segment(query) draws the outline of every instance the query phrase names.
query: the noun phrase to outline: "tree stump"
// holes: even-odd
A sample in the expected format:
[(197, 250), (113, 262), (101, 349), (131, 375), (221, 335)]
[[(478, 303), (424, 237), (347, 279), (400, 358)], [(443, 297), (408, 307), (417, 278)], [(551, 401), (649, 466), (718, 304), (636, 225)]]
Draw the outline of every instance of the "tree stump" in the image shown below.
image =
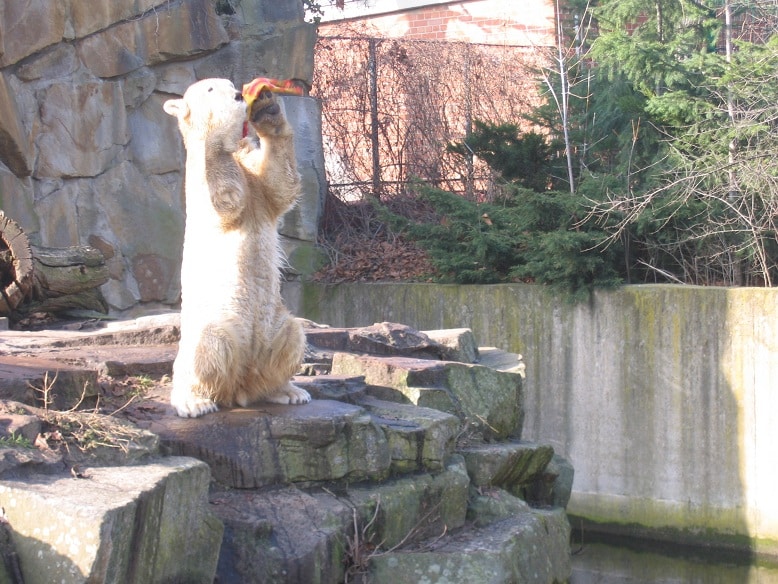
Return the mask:
[(109, 276), (104, 257), (100, 251), (89, 246), (76, 246), (64, 248), (52, 248), (32, 246), (27, 236), (17, 223), (0, 211), (0, 316), (24, 315), (34, 312), (56, 312), (75, 309), (92, 310), (107, 313), (107, 306), (98, 287), (107, 281)]
[(33, 284), (33, 262), (31, 248), (27, 237), (17, 223), (0, 212), (0, 315), (10, 314), (30, 294)]

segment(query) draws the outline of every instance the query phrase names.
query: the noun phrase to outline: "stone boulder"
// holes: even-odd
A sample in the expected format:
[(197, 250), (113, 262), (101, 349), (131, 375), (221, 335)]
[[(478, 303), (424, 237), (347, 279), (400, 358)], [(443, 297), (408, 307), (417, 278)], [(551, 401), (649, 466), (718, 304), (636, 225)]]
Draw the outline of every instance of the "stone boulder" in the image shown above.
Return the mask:
[(392, 390), (376, 392), (384, 399), (390, 399), (392, 395), (398, 395), (411, 403), (440, 410), (455, 415), (468, 426), (468, 430), (487, 439), (519, 438), (523, 421), (522, 377), (517, 373), (499, 371), (476, 364), (469, 364), (403, 357), (386, 357), (368, 354), (358, 354), (339, 352), (334, 355), (332, 363), (332, 373), (338, 375), (363, 375), (368, 385)]
[(433, 584), (468, 582), (483, 584), (509, 584), (539, 582), (555, 583), (568, 581), (571, 570), (568, 542), (570, 530), (566, 515), (562, 509), (546, 511), (536, 510), (515, 515), (488, 525), (463, 531), (417, 551), (410, 550), (377, 554), (371, 561), (369, 574), (372, 582), (383, 584), (403, 582), (426, 582)]
[(92, 468), (81, 478), (58, 475), (37, 475), (26, 480), (0, 480), (0, 497), (25, 583), (34, 584), (96, 582), (115, 582), (144, 584), (174, 582), (211, 582), (216, 566), (223, 530), (221, 522), (209, 511), (207, 496), (210, 473), (207, 464), (189, 458), (167, 457), (145, 465), (108, 468)]
[(229, 487), (242, 489), (297, 482), (328, 481), (356, 482), (366, 480), (380, 480), (388, 476), (391, 463), (391, 455), (385, 434), (362, 408), (341, 402), (316, 400), (301, 409), (265, 403), (251, 408), (220, 411), (200, 419), (194, 424), (189, 420), (167, 415), (159, 418), (149, 424), (148, 429), (157, 434), (171, 453), (196, 457), (209, 463), (215, 479)]
[(494, 443), (469, 445), (459, 449), (459, 453), (463, 455), (469, 476), (474, 486), (496, 486), (518, 496), (525, 496), (524, 489), (536, 482), (549, 464), (554, 454), (553, 447), (546, 445), (540, 445), (522, 442)]

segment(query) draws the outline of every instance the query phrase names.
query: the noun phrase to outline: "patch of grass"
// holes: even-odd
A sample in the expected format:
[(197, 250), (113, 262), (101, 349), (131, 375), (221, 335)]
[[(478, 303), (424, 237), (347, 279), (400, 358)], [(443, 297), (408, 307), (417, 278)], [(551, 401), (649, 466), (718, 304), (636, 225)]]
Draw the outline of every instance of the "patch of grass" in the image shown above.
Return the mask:
[(34, 444), (27, 438), (20, 434), (18, 436), (14, 431), (10, 435), (0, 436), (0, 447), (25, 448), (34, 449)]
[[(84, 411), (79, 409), (85, 397), (87, 388), (85, 386), (80, 399), (71, 409), (64, 411), (54, 410), (50, 406), (53, 402), (52, 390), (57, 378), (57, 374), (52, 378), (46, 373), (41, 387), (30, 386), (39, 394), (43, 404), (43, 412), (40, 416), (46, 427), (41, 436), (44, 448), (55, 449), (62, 448), (69, 452), (72, 446), (82, 453), (92, 452), (100, 448), (118, 449), (127, 454), (142, 437), (145, 431), (110, 415), (99, 414), (96, 406), (94, 411)], [(154, 386), (155, 382), (147, 376), (133, 377), (128, 385), (130, 389), (127, 403), (113, 412), (115, 414), (135, 400), (140, 398)]]

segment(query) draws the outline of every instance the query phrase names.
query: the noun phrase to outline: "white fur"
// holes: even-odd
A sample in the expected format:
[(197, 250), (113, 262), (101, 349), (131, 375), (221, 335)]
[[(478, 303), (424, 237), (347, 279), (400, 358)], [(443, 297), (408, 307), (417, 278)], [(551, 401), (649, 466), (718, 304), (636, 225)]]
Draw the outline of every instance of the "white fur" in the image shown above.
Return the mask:
[(181, 339), (174, 369), (171, 403), (181, 417), (195, 417), (214, 411), (219, 406), (245, 406), (257, 400), (297, 404), (309, 402), (310, 394), (289, 382), (301, 364), (305, 343), (303, 328), (284, 308), (280, 294), (280, 251), (277, 230), (278, 219), (299, 199), (300, 179), (296, 166), (292, 130), (275, 95), (265, 92), (254, 102), (252, 129), (260, 137), (240, 140), (247, 107), (232, 82), (222, 79), (207, 79), (191, 85), (181, 99), (168, 100), (163, 106), (166, 112), (177, 117), (187, 151), (186, 174), (186, 223), (181, 280), (182, 288)]

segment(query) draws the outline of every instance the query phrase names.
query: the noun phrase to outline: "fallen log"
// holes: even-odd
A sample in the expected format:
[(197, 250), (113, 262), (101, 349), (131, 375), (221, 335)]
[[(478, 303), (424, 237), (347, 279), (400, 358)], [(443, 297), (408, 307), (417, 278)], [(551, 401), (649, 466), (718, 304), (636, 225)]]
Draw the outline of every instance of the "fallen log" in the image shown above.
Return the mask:
[(27, 236), (18, 224), (0, 211), (0, 316), (16, 316), (37, 312), (58, 312), (76, 309), (92, 310), (103, 313), (107, 312), (107, 305), (98, 287), (108, 281), (109, 276), (104, 257), (100, 251), (89, 246), (75, 246), (63, 248), (42, 247), (31, 245)]

